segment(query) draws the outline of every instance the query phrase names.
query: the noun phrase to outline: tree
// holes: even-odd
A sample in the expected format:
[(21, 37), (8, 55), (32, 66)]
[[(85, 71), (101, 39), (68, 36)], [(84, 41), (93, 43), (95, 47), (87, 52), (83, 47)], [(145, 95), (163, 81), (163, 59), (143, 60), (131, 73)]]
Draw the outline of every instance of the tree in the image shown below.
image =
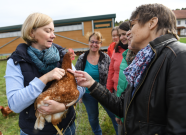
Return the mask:
[(129, 21), (129, 19), (124, 20), (127, 21)]
[(124, 21), (121, 21), (117, 22), (116, 20), (115, 25), (116, 26), (118, 26), (122, 23), (126, 21), (128, 21), (130, 20), (128, 19), (127, 19)]

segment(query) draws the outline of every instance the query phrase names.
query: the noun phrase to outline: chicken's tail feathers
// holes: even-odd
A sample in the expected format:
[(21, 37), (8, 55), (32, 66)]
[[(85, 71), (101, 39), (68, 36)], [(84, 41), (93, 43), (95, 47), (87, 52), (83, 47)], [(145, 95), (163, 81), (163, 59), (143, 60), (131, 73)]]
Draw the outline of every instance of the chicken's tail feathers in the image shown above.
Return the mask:
[(45, 120), (43, 116), (39, 113), (39, 114), (36, 120), (34, 127), (36, 129), (42, 130), (44, 128)]

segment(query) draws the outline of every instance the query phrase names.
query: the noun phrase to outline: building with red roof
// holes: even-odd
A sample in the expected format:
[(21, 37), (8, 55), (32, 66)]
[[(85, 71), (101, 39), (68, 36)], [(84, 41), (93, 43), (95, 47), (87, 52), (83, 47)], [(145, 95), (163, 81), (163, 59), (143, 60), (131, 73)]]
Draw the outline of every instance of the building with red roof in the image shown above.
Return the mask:
[(176, 17), (177, 21), (177, 34), (180, 36), (186, 36), (186, 10), (173, 10), (174, 13)]

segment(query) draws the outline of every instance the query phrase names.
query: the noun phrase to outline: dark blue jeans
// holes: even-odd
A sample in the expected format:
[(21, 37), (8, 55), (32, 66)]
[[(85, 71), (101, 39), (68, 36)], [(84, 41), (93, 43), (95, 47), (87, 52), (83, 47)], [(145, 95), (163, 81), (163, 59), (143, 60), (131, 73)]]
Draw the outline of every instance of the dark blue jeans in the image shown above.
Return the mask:
[[(76, 126), (75, 125), (75, 121), (73, 124), (68, 127), (65, 131), (64, 133), (63, 131), (63, 135), (75, 135)], [(24, 133), (20, 128), (20, 135), (29, 135), (25, 133)], [(56, 132), (57, 132), (57, 131), (56, 130)], [(55, 135), (56, 135), (56, 134), (55, 133)]]
[[(98, 105), (98, 101), (92, 97), (89, 93), (85, 93), (83, 96), (83, 102), (86, 108), (88, 115), (89, 122), (93, 131), (95, 135), (102, 135), (102, 131), (99, 124), (99, 114)], [(115, 115), (103, 106), (103, 108), (104, 108), (111, 119), (115, 130), (117, 135), (118, 135), (118, 125), (116, 121), (115, 120)]]

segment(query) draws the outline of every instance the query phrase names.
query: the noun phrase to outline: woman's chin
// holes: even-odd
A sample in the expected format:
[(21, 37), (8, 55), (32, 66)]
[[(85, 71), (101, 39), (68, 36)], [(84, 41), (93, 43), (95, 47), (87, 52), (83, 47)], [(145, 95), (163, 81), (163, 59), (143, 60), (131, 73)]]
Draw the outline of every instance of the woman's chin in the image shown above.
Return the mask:
[(125, 41), (121, 43), (124, 44), (124, 45), (129, 43)]

